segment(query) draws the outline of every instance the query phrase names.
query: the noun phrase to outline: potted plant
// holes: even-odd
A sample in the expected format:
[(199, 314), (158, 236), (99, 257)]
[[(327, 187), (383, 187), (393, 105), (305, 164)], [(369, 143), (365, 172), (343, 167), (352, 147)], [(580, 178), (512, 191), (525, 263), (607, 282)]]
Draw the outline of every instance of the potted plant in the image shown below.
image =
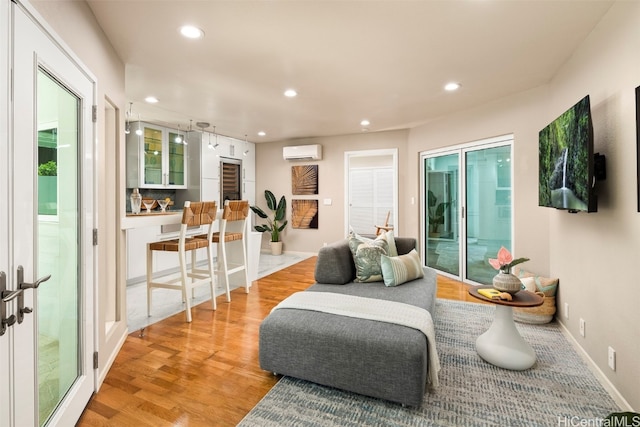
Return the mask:
[(452, 202), (442, 202), (438, 203), (437, 196), (430, 190), (428, 190), (428, 212), (430, 232), (430, 237), (440, 237), (440, 233), (438, 229), (440, 225), (444, 224), (445, 220), (445, 214)]
[(272, 211), (273, 215), (271, 219), (259, 206), (250, 206), (251, 210), (263, 219), (267, 219), (267, 224), (257, 225), (253, 228), (259, 232), (270, 232), (270, 241), (271, 251), (273, 255), (280, 255), (282, 252), (282, 242), (280, 239), (280, 232), (282, 232), (286, 226), (288, 222), (285, 218), (286, 212), (286, 202), (284, 194), (277, 203), (274, 194), (266, 189), (264, 193), (268, 208)]
[(42, 215), (57, 215), (57, 165), (56, 161), (52, 160), (38, 165), (38, 213)]

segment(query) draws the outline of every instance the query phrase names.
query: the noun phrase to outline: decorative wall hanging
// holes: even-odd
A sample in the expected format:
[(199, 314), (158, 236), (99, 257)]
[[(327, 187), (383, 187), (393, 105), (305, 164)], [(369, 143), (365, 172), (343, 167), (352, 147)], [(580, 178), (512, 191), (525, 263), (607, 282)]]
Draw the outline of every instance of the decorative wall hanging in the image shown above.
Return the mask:
[(313, 200), (307, 199), (303, 200), (299, 199), (292, 199), (292, 227), (300, 229), (318, 229), (318, 200)]
[(301, 166), (292, 166), (292, 195), (318, 195), (318, 165), (303, 165)]

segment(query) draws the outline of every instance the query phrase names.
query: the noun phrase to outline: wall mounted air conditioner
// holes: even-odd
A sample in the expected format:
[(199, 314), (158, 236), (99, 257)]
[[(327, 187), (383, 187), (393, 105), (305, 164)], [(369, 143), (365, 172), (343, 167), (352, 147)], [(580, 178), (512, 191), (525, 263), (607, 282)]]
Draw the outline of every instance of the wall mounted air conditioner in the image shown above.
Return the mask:
[(318, 144), (313, 145), (291, 146), (283, 147), (283, 158), (286, 160), (322, 160), (322, 146)]

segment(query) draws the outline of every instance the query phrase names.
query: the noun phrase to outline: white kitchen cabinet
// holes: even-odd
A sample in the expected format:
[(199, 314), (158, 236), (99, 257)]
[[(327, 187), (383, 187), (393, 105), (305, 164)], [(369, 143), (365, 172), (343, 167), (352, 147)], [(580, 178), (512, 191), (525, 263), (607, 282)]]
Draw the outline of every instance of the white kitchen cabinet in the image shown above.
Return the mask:
[(250, 206), (254, 206), (256, 203), (256, 185), (254, 181), (244, 181), (243, 184), (243, 199), (248, 200), (250, 205)]
[(146, 279), (146, 249), (147, 243), (159, 240), (161, 233), (161, 226), (147, 226), (149, 227), (134, 228), (127, 230), (127, 280), (128, 284)]
[[(243, 163), (243, 181), (251, 181), (255, 182), (255, 170), (256, 166), (255, 153), (255, 144), (249, 142), (244, 150), (242, 159)], [(245, 156), (244, 151), (247, 151), (246, 155)]]
[(201, 188), (201, 197), (203, 201), (216, 201), (221, 209), (220, 200), (220, 183), (219, 179), (203, 178)]
[(188, 168), (186, 146), (183, 140), (185, 135), (176, 130), (142, 122), (135, 122), (130, 125), (130, 132), (127, 136), (126, 150), (127, 154), (127, 188), (163, 188), (182, 189), (187, 188), (187, 178)]

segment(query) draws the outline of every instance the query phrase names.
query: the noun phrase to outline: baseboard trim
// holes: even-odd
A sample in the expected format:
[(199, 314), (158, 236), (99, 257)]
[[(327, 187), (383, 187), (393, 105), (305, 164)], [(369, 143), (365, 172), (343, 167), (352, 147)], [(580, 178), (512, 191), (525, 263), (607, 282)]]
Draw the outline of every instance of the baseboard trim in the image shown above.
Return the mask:
[(623, 411), (636, 412), (622, 395), (589, 355), (569, 331), (563, 322), (556, 318), (561, 327), (561, 330), (565, 336), (585, 362), (590, 370), (605, 389)]

